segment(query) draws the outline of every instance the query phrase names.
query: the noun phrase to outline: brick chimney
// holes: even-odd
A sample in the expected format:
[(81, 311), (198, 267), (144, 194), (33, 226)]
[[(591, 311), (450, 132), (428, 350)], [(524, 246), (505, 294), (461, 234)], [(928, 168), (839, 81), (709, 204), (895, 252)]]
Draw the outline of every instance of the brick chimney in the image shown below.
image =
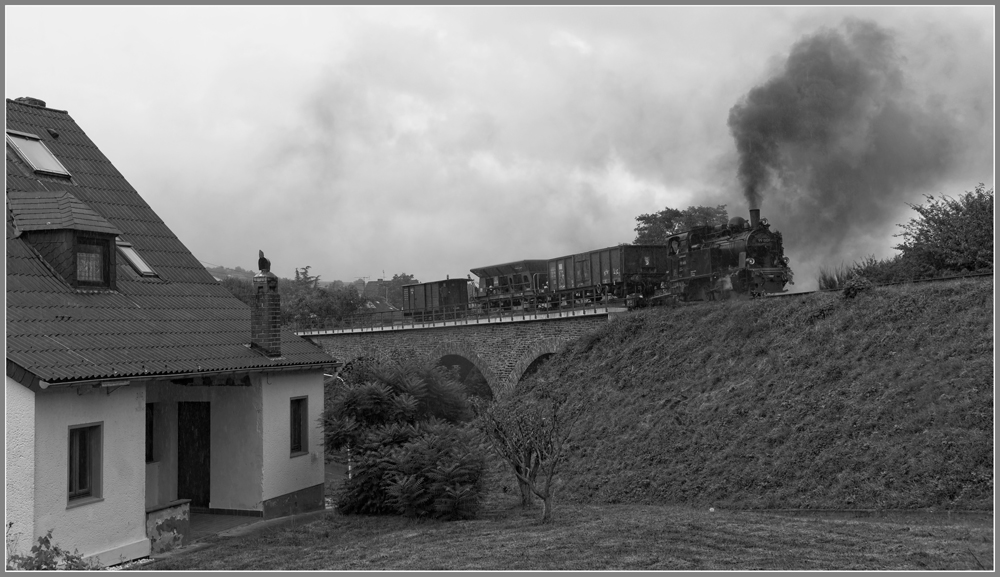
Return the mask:
[(269, 357), (281, 357), (280, 328), (280, 296), (277, 290), (278, 279), (270, 270), (270, 261), (264, 257), (261, 250), (258, 265), (260, 272), (252, 278), (255, 294), (251, 317), (251, 346), (260, 350)]

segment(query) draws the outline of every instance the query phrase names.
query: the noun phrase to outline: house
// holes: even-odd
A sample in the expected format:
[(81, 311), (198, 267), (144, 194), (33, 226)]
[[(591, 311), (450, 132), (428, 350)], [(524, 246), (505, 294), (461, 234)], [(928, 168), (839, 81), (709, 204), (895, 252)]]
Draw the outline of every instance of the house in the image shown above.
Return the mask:
[[(279, 327), (277, 281), (261, 252), (254, 307), (231, 296), (194, 257), (65, 111), (55, 110), (36, 98), (6, 100), (6, 294), (5, 465), (6, 518), (17, 549), (25, 554), (36, 539), (52, 529), (53, 543), (108, 564), (139, 558), (182, 542), (190, 514), (240, 514), (267, 518), (324, 507), (324, 451), (319, 419), (323, 403), (323, 375), (338, 364), (318, 347)], [(249, 258), (255, 255), (253, 228), (245, 229)]]

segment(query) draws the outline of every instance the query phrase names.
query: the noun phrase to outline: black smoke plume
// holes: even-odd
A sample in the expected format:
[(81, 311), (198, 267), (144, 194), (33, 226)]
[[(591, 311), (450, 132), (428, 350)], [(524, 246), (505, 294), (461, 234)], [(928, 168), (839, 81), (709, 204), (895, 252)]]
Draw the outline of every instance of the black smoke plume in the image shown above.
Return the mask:
[(796, 42), (778, 73), (761, 85), (751, 89), (730, 111), (728, 123), (738, 151), (738, 177), (750, 208), (759, 208), (766, 198), (773, 222), (780, 213), (787, 244), (796, 244), (804, 257), (839, 256), (848, 261), (861, 255), (836, 252), (852, 232), (886, 228), (886, 221), (946, 176), (955, 156), (956, 130), (945, 111), (934, 105), (934, 99), (907, 86), (903, 55), (898, 54), (892, 33), (871, 22), (849, 19), (835, 29), (823, 29)]

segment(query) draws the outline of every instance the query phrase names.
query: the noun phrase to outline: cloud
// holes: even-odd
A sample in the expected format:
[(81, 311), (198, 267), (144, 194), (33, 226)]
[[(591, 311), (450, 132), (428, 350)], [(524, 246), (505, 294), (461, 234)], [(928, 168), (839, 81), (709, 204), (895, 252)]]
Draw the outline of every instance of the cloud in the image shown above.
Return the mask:
[[(865, 122), (835, 123), (831, 135), (850, 166), (875, 136), (907, 145), (879, 148), (878, 161), (902, 172), (909, 159), (938, 150), (919, 137), (927, 130), (961, 134), (945, 168), (920, 171), (874, 211), (857, 204), (859, 224), (835, 241), (831, 229), (845, 226), (799, 185), (810, 180), (792, 170), (781, 180), (789, 194), (766, 197), (764, 211), (798, 263), (891, 253), (893, 224), (907, 219), (905, 202), (920, 202), (922, 193), (959, 192), (992, 177), (992, 36), (977, 10), (865, 8), (489, 7), (155, 7), (12, 7), (6, 9), (8, 97), (34, 95), (68, 110), (188, 247), (204, 261), (248, 268), (263, 248), (282, 277), (305, 265), (328, 280), (408, 272), (425, 281), (463, 274), (471, 268), (524, 258), (547, 258), (631, 241), (637, 215), (675, 206), (728, 204), (731, 214), (746, 213), (737, 177), (738, 157), (727, 122), (733, 104), (782, 68), (797, 41), (839, 26), (845, 15), (867, 16), (892, 37), (902, 86), (888, 98), (871, 98)], [(782, 163), (818, 149), (784, 150)], [(827, 182), (842, 178), (830, 167)]]

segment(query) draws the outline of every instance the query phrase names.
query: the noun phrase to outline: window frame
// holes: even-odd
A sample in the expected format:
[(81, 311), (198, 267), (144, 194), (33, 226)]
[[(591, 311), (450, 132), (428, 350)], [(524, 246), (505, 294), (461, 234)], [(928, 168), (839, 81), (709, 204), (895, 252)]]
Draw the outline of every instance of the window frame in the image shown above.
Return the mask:
[[(74, 246), (75, 267), (75, 279), (78, 286), (85, 287), (113, 288), (112, 277), (112, 268), (110, 243), (109, 239), (92, 236), (88, 236), (76, 234)], [(101, 281), (94, 281), (81, 278), (80, 269), (80, 254), (87, 252), (81, 250), (81, 246), (96, 246), (100, 248), (101, 262)]]
[[(67, 508), (73, 507), (103, 500), (103, 421), (101, 422), (68, 426), (67, 485)], [(87, 467), (86, 479), (88, 487), (80, 488), (80, 474), (81, 458), (86, 460), (85, 466)], [(87, 451), (85, 456), (81, 457), (80, 452), (81, 441), (85, 444)]]
[(131, 243), (119, 237), (115, 237), (116, 248), (125, 258), (137, 274), (146, 277), (155, 277), (159, 275), (156, 272), (142, 256), (138, 252)]
[[(39, 136), (34, 134), (11, 130), (6, 130), (5, 135), (7, 143), (11, 145), (18, 154), (21, 159), (34, 171), (48, 175), (71, 177), (72, 175), (55, 155), (48, 148), (45, 143)], [(43, 150), (58, 167), (58, 169), (46, 168), (39, 168), (34, 160), (27, 150), (18, 144), (17, 139), (37, 142)]]
[(290, 439), (290, 456), (294, 457), (308, 454), (308, 396), (290, 397), (290, 419), (289, 423)]

